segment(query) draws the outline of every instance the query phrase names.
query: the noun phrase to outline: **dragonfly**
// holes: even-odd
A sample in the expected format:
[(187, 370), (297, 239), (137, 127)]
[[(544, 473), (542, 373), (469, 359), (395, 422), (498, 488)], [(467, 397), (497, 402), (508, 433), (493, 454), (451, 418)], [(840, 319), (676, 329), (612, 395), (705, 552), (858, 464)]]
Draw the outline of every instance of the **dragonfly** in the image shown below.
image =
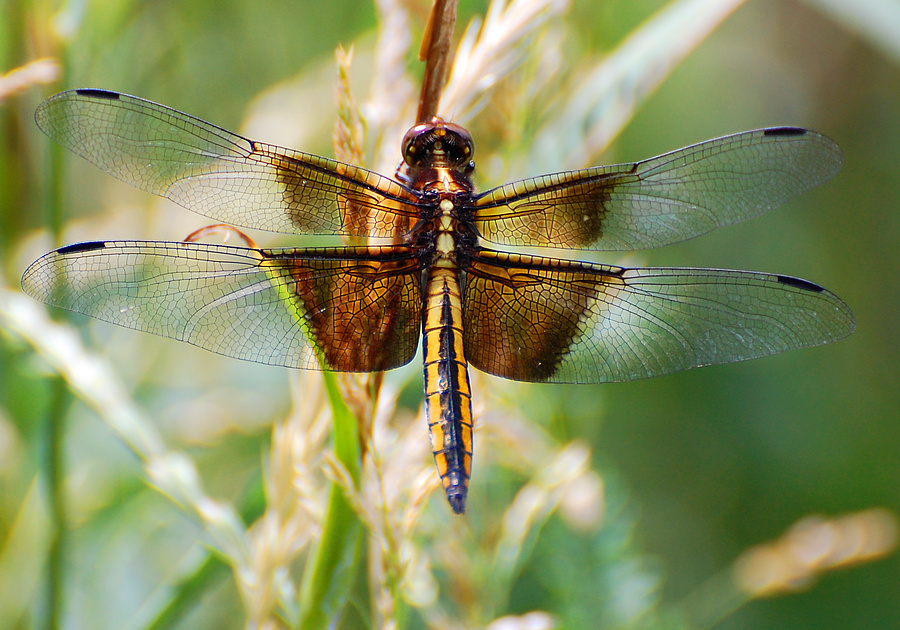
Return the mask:
[(826, 136), (796, 127), (765, 128), (713, 139), (643, 161), (544, 175), (476, 192), (473, 137), (461, 126), (436, 118), (413, 126), (402, 140), (402, 164), (393, 178), (334, 160), (254, 141), (160, 104), (107, 90), (80, 89), (59, 93), (38, 106), (35, 122), (48, 136), (112, 176), (228, 225), (279, 233), (347, 236), (345, 246), (277, 249), (194, 242), (94, 241), (64, 246), (41, 257), (23, 272), (23, 290), (38, 300), (108, 322), (186, 342), (228, 356), (274, 366), (361, 373), (386, 371), (411, 362), (422, 339), (425, 410), (436, 468), (452, 511), (465, 513), (473, 451), (473, 424), (468, 366), (510, 380), (543, 383), (602, 383), (655, 377), (701, 366), (746, 360), (843, 339), (855, 330), (854, 316), (842, 299), (815, 283), (787, 275), (702, 268), (631, 268), (489, 249), (484, 243), (515, 247), (621, 251), (660, 247), (761, 215), (835, 176), (843, 162), (840, 148)]

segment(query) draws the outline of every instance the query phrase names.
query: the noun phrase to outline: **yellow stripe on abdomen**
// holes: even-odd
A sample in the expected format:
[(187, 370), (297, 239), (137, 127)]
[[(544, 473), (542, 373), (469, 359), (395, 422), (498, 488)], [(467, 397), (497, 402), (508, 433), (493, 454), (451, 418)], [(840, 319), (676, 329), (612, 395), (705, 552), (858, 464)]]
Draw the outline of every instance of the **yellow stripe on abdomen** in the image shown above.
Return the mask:
[(438, 267), (431, 272), (426, 289), (427, 293), (424, 317), (423, 346), (425, 386), (425, 407), (436, 466), (452, 509), (459, 514), (464, 513), (472, 458), (472, 422), (471, 395), (466, 361), (463, 350), (462, 311), (457, 269)]

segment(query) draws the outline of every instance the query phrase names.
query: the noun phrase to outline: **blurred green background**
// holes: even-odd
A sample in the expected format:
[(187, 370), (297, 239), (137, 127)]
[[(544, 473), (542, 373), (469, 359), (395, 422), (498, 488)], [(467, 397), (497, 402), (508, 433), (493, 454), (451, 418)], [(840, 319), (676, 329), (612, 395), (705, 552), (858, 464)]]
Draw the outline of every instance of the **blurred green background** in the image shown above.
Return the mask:
[[(900, 6), (883, 2), (885, 40), (854, 18), (876, 3), (750, 0), (694, 51), (646, 102), (597, 164), (635, 160), (727, 133), (768, 125), (811, 127), (835, 139), (845, 152), (845, 167), (835, 180), (770, 215), (678, 245), (626, 257), (627, 263), (735, 268), (795, 275), (822, 284), (842, 297), (856, 313), (859, 329), (847, 341), (746, 363), (702, 369), (649, 381), (599, 386), (523, 386), (500, 383), (528, 417), (562, 440), (581, 438), (591, 444), (595, 468), (603, 475), (624, 526), (619, 545), (655, 578), (662, 607), (689, 599), (747, 548), (777, 538), (793, 523), (810, 514), (836, 515), (881, 506), (900, 512), (900, 129)], [(55, 245), (48, 232), (50, 142), (33, 126), (33, 110), (43, 97), (67, 87), (104, 87), (158, 101), (236, 131), (259, 92), (299, 75), (315, 78), (321, 105), (309, 100), (293, 112), (299, 126), (311, 120), (300, 150), (330, 155), (333, 49), (340, 43), (371, 49), (376, 13), (369, 2), (243, 0), (70, 3), (56, 20), (78, 23), (77, 35), (62, 48), (50, 41), (48, 4), (0, 0), (0, 72), (65, 49), (62, 81), (20, 93), (0, 105), (0, 274), (13, 290), (26, 264)], [(47, 370), (24, 342), (0, 330), (0, 544), (4, 541), (48, 447), (40, 427), (55, 413), (66, 416), (64, 481), (71, 526), (66, 535), (64, 626), (68, 628), (124, 627), (114, 620), (132, 619), (201, 531), (143, 483), (139, 463)], [(107, 356), (168, 440), (196, 456), (212, 495), (237, 498), (257, 475), (271, 426), (289, 408), (286, 371), (243, 364), (172, 342), (77, 319), (89, 347)], [(751, 602), (720, 622), (719, 628), (900, 628), (900, 560), (896, 554), (876, 562), (827, 574), (804, 592)], [(206, 221), (156, 202), (65, 156), (63, 241), (124, 237), (178, 239)], [(565, 20), (564, 64), (570, 72), (609, 51), (665, 2), (605, 0), (575, 3)], [(594, 597), (576, 563), (584, 557), (575, 537), (553, 521), (545, 528), (509, 608), (513, 613), (546, 607), (563, 619), (578, 620), (578, 613), (553, 610), (551, 602), (566, 601), (546, 583), (549, 575), (572, 579), (571, 600)], [(241, 627), (240, 605), (226, 582), (202, 598), (184, 627)], [(517, 482), (479, 466), (477, 452), (470, 507), (472, 528), (491, 518), (491, 498), (508, 496)], [(8, 627), (38, 627), (47, 620), (47, 602), (36, 596), (25, 621)], [(420, 405), (416, 362), (395, 378), (410, 380), (410, 408)], [(460, 25), (487, 4), (462, 1)], [(442, 518), (451, 519), (441, 496), (434, 495), (430, 507)], [(505, 410), (485, 409), (485, 421)]]

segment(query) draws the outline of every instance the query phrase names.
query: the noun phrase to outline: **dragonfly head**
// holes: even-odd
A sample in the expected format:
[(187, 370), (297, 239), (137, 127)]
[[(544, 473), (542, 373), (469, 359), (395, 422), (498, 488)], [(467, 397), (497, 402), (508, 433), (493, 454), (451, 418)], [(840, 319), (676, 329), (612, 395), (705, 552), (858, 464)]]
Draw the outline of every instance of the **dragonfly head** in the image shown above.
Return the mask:
[(418, 124), (410, 129), (403, 138), (402, 147), (403, 159), (411, 171), (440, 167), (458, 169), (470, 174), (474, 168), (472, 157), (474, 153), (474, 144), (470, 133), (461, 126), (447, 122), (437, 116), (429, 122)]

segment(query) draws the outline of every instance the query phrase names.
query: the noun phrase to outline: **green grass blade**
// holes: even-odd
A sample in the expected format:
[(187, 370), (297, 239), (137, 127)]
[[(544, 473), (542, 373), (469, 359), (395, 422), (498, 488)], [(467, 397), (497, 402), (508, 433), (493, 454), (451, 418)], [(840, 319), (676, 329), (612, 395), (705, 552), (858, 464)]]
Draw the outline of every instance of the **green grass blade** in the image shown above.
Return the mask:
[[(357, 515), (353, 510), (340, 485), (333, 482), (330, 489), (321, 538), (306, 567), (300, 594), (300, 614), (296, 627), (306, 630), (330, 627), (348, 602), (359, 564), (363, 527)], [(360, 450), (357, 421), (341, 395), (335, 375), (326, 371), (323, 375), (333, 414), (334, 450), (336, 458), (348, 471), (355, 485), (359, 485), (360, 473)]]

